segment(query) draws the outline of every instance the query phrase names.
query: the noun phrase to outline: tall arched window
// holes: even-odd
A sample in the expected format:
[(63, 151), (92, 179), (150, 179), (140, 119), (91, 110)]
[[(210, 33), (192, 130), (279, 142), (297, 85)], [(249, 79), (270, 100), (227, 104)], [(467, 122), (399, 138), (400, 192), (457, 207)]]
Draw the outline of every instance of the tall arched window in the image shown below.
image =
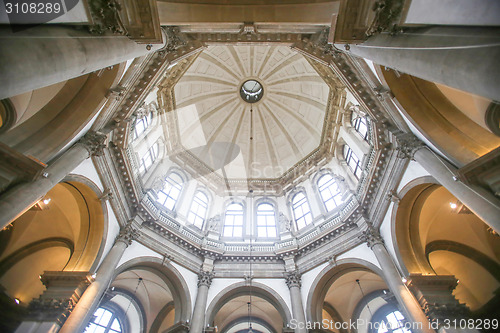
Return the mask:
[(133, 136), (132, 140), (135, 140), (142, 135), (151, 124), (152, 122), (152, 112), (148, 112), (147, 115), (139, 119), (136, 119), (134, 123), (133, 130)]
[(268, 203), (262, 203), (257, 206), (257, 219), (256, 223), (257, 231), (257, 237), (268, 238), (277, 237), (276, 222), (276, 216), (274, 206)]
[(183, 181), (180, 175), (175, 172), (171, 172), (166, 179), (166, 183), (163, 189), (158, 192), (158, 202), (164, 206), (168, 209), (173, 211), (182, 190), (182, 185)]
[(197, 191), (193, 199), (190, 210), (188, 216), (188, 221), (201, 229), (205, 220), (207, 212), (208, 206), (208, 198), (206, 194), (201, 191)]
[(404, 326), (406, 320), (399, 310), (395, 310), (385, 315), (381, 322), (377, 332), (376, 333), (410, 333), (413, 332)]
[(244, 216), (243, 205), (236, 203), (232, 203), (227, 206), (225, 214), (223, 233), (223, 237), (243, 237), (243, 220)]
[(292, 201), (292, 208), (294, 216), (298, 229), (300, 229), (312, 222), (312, 216), (307, 198), (302, 191), (293, 196)]
[(369, 122), (367, 117), (366, 116), (362, 117), (353, 112), (352, 114), (351, 123), (353, 127), (361, 136), (365, 141), (368, 141), (368, 136), (369, 132), (368, 130)]
[(95, 312), (93, 318), (87, 327), (84, 333), (118, 333), (122, 332), (122, 326), (116, 314), (106, 309), (102, 308), (98, 308)]
[(360, 160), (348, 145), (344, 145), (343, 151), (345, 160), (357, 179), (361, 178), (361, 173), (362, 173)]
[(139, 171), (142, 174), (146, 173), (147, 170), (153, 165), (154, 161), (158, 158), (159, 152), (159, 144), (157, 141), (153, 146), (148, 149), (148, 150), (140, 160)]
[(342, 199), (342, 195), (340, 191), (339, 187), (337, 183), (331, 174), (325, 174), (319, 178), (317, 183), (319, 192), (322, 200), (324, 204), (327, 211), (331, 211), (341, 203)]

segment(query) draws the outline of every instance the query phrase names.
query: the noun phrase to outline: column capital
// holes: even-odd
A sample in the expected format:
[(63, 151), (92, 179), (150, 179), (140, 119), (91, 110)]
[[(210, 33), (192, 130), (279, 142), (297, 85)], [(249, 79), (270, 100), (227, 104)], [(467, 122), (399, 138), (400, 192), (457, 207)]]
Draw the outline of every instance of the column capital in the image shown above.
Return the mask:
[(183, 46), (187, 45), (186, 36), (180, 33), (180, 28), (176, 26), (169, 26), (167, 27), (162, 27), (162, 30), (165, 32), (167, 40), (164, 48), (162, 48), (159, 52), (164, 55), (175, 51), (179, 48)]
[(300, 288), (301, 286), (301, 274), (297, 271), (294, 271), (290, 272), (285, 272), (285, 281), (289, 289), (293, 287), (297, 287)]
[(103, 156), (103, 149), (106, 148), (105, 139), (106, 141), (106, 135), (100, 134), (94, 131), (88, 131), (79, 141), (80, 144), (83, 144), (88, 151), (91, 156)]
[(200, 270), (200, 272), (198, 274), (198, 287), (205, 286), (210, 287), (211, 284), (215, 275), (216, 274), (212, 271), (208, 271)]
[(374, 228), (370, 223), (367, 230), (363, 231), (361, 235), (359, 237), (362, 241), (367, 243), (368, 247), (373, 248), (374, 245), (379, 244), (383, 244), (383, 240), (378, 230)]
[(116, 239), (115, 243), (120, 241), (125, 243), (128, 246), (132, 244), (132, 241), (137, 239), (139, 235), (139, 232), (131, 226), (130, 222), (129, 224), (120, 229), (120, 231)]
[(402, 159), (408, 158), (409, 159), (414, 160), (414, 154), (420, 149), (421, 149), (427, 146), (416, 137), (410, 134), (405, 134), (397, 137), (397, 145), (396, 149), (398, 153), (398, 157)]

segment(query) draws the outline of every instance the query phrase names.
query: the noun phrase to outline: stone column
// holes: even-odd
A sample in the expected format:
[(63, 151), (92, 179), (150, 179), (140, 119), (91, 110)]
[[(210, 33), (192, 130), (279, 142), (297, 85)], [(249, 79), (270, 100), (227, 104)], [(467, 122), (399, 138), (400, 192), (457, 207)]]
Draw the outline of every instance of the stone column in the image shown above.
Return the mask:
[(100, 303), (102, 297), (112, 281), (113, 276), (117, 265), (125, 250), (138, 235), (137, 231), (129, 225), (121, 229), (119, 234), (116, 239), (114, 245), (104, 259), (96, 273), (95, 281), (89, 286), (71, 313), (66, 322), (61, 329), (59, 333), (66, 333), (83, 332), (89, 321)]
[[(83, 29), (52, 25), (42, 25), (23, 31), (13, 33), (8, 25), (0, 28), (0, 90), (0, 99), (13, 96), (73, 78), (135, 58), (160, 49), (164, 44), (147, 45), (136, 43), (125, 36), (115, 35), (94, 35)], [(164, 35), (163, 42), (167, 40)]]
[(411, 28), (402, 33), (393, 34), (389, 33), (382, 33), (371, 37), (364, 43), (357, 45), (343, 45), (335, 44), (337, 48), (356, 56), (368, 59), (380, 65), (389, 67), (397, 70), (429, 81), (436, 82), (496, 100), (500, 100), (500, 69), (497, 62), (500, 57), (500, 37), (496, 28), (439, 27), (427, 27), (425, 28)]
[(427, 318), (416, 300), (403, 282), (400, 274), (383, 243), (382, 237), (380, 236), (379, 232), (369, 225), (368, 229), (362, 233), (361, 239), (366, 242), (368, 246), (374, 253), (379, 263), (386, 282), (390, 290), (394, 295), (409, 322), (421, 323), (421, 329), (414, 329), (412, 326), (412, 332), (432, 333), (434, 332)]
[(46, 289), (40, 297), (31, 301), (28, 307), (28, 313), (26, 318), (16, 330), (17, 333), (22, 333), (26, 332), (35, 333), (57, 332), (65, 321), (85, 290), (92, 280), (88, 272), (62, 271), (47, 271), (42, 275), (41, 280)]
[(12, 222), (39, 201), (43, 196), (81, 163), (90, 156), (101, 156), (103, 153), (104, 144), (106, 136), (92, 132), (88, 132), (83, 138), (76, 143), (49, 166), (43, 171), (42, 176), (32, 182), (19, 184), (3, 194), (0, 198), (0, 229)]
[(204, 327), (206, 307), (209, 288), (212, 282), (214, 275), (213, 271), (209, 271), (201, 270), (198, 274), (198, 291), (193, 312), (190, 329), (190, 333), (199, 333), (203, 332)]
[[(433, 328), (437, 329), (439, 333), (471, 332), (476, 333), (480, 330), (468, 328), (467, 325), (460, 325), (460, 320), (466, 319), (470, 319), (470, 312), (466, 305), (459, 302), (452, 293), (458, 283), (456, 278), (451, 275), (423, 275), (419, 274), (410, 276), (407, 283), (410, 290), (413, 292), (428, 318), (433, 324)], [(449, 320), (452, 327), (448, 326), (446, 320)], [(456, 320), (457, 327), (453, 327), (454, 320)]]
[(294, 271), (285, 273), (286, 283), (290, 291), (290, 294), (292, 306), (292, 313), (293, 317), (297, 322), (299, 326), (295, 330), (296, 333), (306, 333), (307, 329), (305, 328), (306, 320), (303, 305), (301, 293), (301, 275), (296, 270)]
[(417, 162), (437, 180), (442, 185), (452, 194), (480, 218), (496, 232), (500, 234), (500, 201), (492, 195), (485, 191), (476, 190), (459, 181), (457, 176), (457, 169), (443, 159), (414, 137), (410, 137), (399, 141), (400, 146), (398, 148), (400, 157), (413, 159)]

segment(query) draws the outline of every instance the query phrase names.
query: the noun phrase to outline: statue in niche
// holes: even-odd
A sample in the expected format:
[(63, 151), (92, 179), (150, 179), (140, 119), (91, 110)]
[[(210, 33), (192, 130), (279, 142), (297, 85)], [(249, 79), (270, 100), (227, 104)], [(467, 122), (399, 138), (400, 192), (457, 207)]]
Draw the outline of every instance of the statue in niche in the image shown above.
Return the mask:
[(291, 223), (289, 219), (281, 212), (280, 211), (279, 216), (280, 229), (282, 232), (286, 232), (291, 230)]
[(158, 177), (156, 178), (155, 178), (151, 185), (151, 189), (155, 191), (157, 193), (165, 187), (166, 181), (164, 177)]
[(338, 186), (339, 190), (342, 195), (342, 200), (344, 201), (351, 193), (351, 191), (344, 177), (339, 176), (335, 176), (335, 180)]
[(219, 230), (220, 220), (221, 222), (220, 214), (218, 214), (208, 219), (208, 230), (211, 231), (217, 232)]

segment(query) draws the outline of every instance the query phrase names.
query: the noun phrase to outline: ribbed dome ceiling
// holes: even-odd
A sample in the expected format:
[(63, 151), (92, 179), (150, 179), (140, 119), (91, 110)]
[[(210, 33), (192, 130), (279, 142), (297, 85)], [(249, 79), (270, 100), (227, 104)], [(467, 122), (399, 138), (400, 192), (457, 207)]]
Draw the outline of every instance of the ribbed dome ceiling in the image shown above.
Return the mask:
[[(230, 163), (216, 172), (229, 179), (270, 179), (277, 178), (304, 158), (320, 144), (330, 89), (306, 58), (285, 46), (211, 46), (198, 56), (175, 86), (174, 91), (179, 133), (182, 146), (188, 150), (196, 151), (197, 146), (212, 147), (216, 146), (225, 151), (212, 153), (220, 159), (222, 155), (232, 155)], [(244, 101), (240, 94), (241, 85), (249, 79), (256, 80), (262, 85), (264, 92), (261, 100), (252, 104)]]

